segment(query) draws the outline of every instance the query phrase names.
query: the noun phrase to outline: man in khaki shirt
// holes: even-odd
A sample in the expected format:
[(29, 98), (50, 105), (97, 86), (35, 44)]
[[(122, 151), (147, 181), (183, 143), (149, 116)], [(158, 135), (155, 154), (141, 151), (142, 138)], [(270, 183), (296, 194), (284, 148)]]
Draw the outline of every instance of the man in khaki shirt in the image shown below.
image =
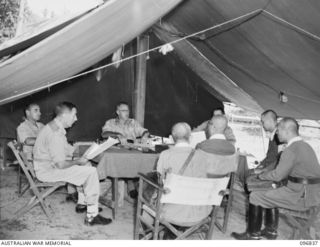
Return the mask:
[(26, 153), (28, 160), (32, 160), (32, 155), (33, 147), (34, 145), (39, 132), (43, 127), (44, 125), (40, 122), (39, 122), (41, 115), (40, 109), (39, 105), (38, 105), (34, 103), (30, 103), (25, 109), (25, 119), (17, 128), (17, 141), (23, 145), (23, 151)]
[[(106, 138), (110, 136), (113, 137), (119, 138), (122, 144), (126, 144), (129, 140), (135, 142), (137, 138), (141, 138), (141, 143), (145, 143), (149, 136), (148, 130), (142, 127), (140, 123), (134, 119), (129, 118), (130, 114), (129, 106), (126, 102), (121, 102), (117, 104), (116, 110), (117, 118), (111, 119), (106, 122), (102, 129), (102, 137)], [(135, 184), (132, 180), (128, 180), (127, 187), (128, 185), (128, 193), (131, 198), (135, 199), (138, 195)]]
[(148, 130), (142, 127), (141, 124), (134, 119), (129, 118), (130, 112), (128, 104), (124, 102), (119, 102), (116, 108), (116, 110), (117, 118), (111, 119), (107, 121), (106, 122), (102, 129), (102, 135), (103, 137), (112, 136), (118, 137), (122, 143), (128, 141), (126, 140), (130, 140), (134, 141), (138, 138), (143, 138), (143, 139), (147, 138), (149, 134)]
[(67, 141), (65, 128), (70, 128), (77, 119), (77, 111), (76, 106), (68, 102), (62, 102), (56, 106), (56, 118), (45, 126), (40, 132), (36, 140), (33, 152), (34, 156), (34, 167), (37, 178), (41, 181), (46, 182), (51, 182), (64, 181), (79, 187), (78, 188), (78, 203), (76, 209), (77, 212), (87, 211), (87, 215), (85, 221), (86, 225), (93, 225), (97, 224), (106, 225), (111, 223), (111, 219), (105, 218), (98, 214), (99, 182), (98, 176), (96, 168), (92, 167), (84, 157), (77, 160), (70, 160), (74, 150), (73, 146), (69, 145)]

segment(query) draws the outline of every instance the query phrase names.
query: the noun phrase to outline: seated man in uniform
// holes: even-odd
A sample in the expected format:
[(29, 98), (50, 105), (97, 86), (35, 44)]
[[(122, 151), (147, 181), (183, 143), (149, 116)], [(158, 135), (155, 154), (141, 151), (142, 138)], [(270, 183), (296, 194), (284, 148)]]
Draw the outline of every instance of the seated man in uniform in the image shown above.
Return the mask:
[(17, 141), (23, 145), (23, 152), (25, 152), (29, 161), (33, 159), (32, 153), (34, 145), (39, 132), (43, 127), (44, 125), (40, 122), (39, 122), (41, 115), (40, 109), (39, 105), (35, 104), (35, 103), (28, 104), (24, 111), (25, 116), (25, 120), (17, 127)]
[(277, 132), (277, 114), (272, 110), (267, 110), (261, 114), (261, 122), (264, 129), (269, 135), (269, 144), (267, 152), (265, 159), (261, 161), (259, 165), (256, 169), (259, 170), (270, 170), (274, 169), (278, 161), (279, 157), (279, 147), (280, 143)]
[[(198, 145), (194, 154), (182, 175), (190, 177), (206, 178), (216, 175), (223, 175), (235, 171), (237, 167), (236, 161), (237, 159), (234, 146), (229, 142), (225, 140), (224, 134), (223, 134), (227, 125), (227, 119), (223, 116), (214, 116), (209, 123), (210, 140), (207, 140)], [(189, 144), (189, 140), (191, 133), (191, 127), (186, 123), (176, 123), (172, 129), (172, 135), (175, 142), (175, 146), (161, 153), (159, 159), (157, 166), (157, 171), (163, 175), (168, 172), (176, 174), (178, 173), (193, 149)], [(179, 226), (191, 226), (199, 222), (210, 214), (212, 207), (210, 206), (192, 206), (184, 205), (164, 204), (161, 216), (168, 221)]]
[(261, 115), (261, 123), (263, 128), (269, 137), (269, 143), (267, 152), (266, 156), (255, 169), (253, 169), (249, 170), (248, 167), (245, 168), (243, 173), (239, 174), (240, 179), (243, 184), (247, 183), (254, 173), (260, 173), (263, 171), (271, 170), (275, 168), (280, 156), (279, 149), (279, 147), (281, 144), (278, 137), (277, 130), (277, 114), (272, 110), (265, 110)]
[[(233, 144), (237, 143), (236, 142), (236, 139), (234, 134), (231, 128), (227, 125), (226, 129), (225, 130), (224, 134), (227, 140)], [(209, 120), (207, 120), (197, 127), (192, 130), (193, 132), (206, 131), (208, 124)], [(213, 112), (213, 116), (225, 115), (224, 109), (222, 108), (215, 108)]]
[(129, 140), (134, 141), (138, 138), (145, 140), (148, 138), (149, 134), (148, 130), (142, 127), (139, 122), (134, 119), (129, 118), (130, 114), (129, 108), (128, 104), (124, 102), (121, 102), (117, 105), (116, 110), (117, 118), (108, 120), (105, 124), (102, 129), (102, 137), (107, 137), (109, 136), (118, 137), (122, 143), (126, 143)]
[[(117, 118), (108, 120), (105, 124), (102, 129), (102, 137), (106, 138), (106, 137), (110, 136), (119, 138), (122, 144), (126, 144), (128, 141), (135, 142), (137, 138), (141, 138), (141, 143), (145, 143), (149, 136), (148, 130), (142, 127), (139, 122), (134, 119), (129, 118), (130, 115), (129, 106), (126, 102), (121, 102), (117, 104), (116, 110)], [(130, 179), (127, 184), (128, 186), (128, 193), (131, 198), (136, 198), (138, 194), (135, 187), (135, 183)]]
[[(282, 118), (278, 126), (278, 135), (281, 142), (287, 143), (287, 147), (283, 151), (279, 162), (274, 170), (264, 172), (258, 175), (258, 179), (278, 182), (284, 179), (288, 179), (287, 185), (274, 189), (259, 191), (252, 191), (249, 197), (249, 207), (248, 224), (246, 232), (242, 233), (232, 233), (233, 237), (240, 240), (256, 240), (262, 237), (269, 239), (276, 239), (277, 235), (278, 221), (279, 217), (278, 208), (284, 208), (293, 210), (304, 211), (313, 206), (319, 205), (320, 201), (320, 167), (315, 153), (311, 146), (302, 140), (298, 133), (298, 123), (294, 118)], [(263, 208), (265, 211), (265, 227), (261, 232)]]
[(77, 113), (76, 106), (68, 102), (62, 102), (56, 106), (56, 118), (45, 126), (40, 132), (36, 140), (33, 152), (34, 156), (34, 167), (37, 178), (41, 181), (46, 182), (51, 182), (64, 181), (79, 187), (78, 188), (78, 203), (76, 209), (78, 213), (87, 211), (87, 215), (85, 219), (85, 224), (90, 225), (100, 224), (105, 225), (111, 223), (111, 219), (105, 218), (98, 214), (99, 184), (98, 174), (97, 173), (96, 168), (92, 167), (84, 157), (77, 160), (68, 160), (74, 151), (74, 147), (68, 144), (65, 129), (70, 128), (77, 119)]

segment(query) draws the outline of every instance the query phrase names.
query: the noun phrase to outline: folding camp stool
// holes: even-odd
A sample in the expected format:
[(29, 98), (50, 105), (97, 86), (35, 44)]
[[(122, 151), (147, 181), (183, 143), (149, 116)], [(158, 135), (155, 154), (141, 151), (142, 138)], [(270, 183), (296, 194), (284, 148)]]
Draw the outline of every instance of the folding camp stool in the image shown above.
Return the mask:
[(19, 218), (30, 210), (39, 203), (43, 211), (50, 221), (52, 215), (49, 210), (49, 206), (45, 199), (56, 190), (60, 187), (66, 185), (66, 182), (57, 182), (51, 183), (41, 182), (37, 180), (32, 164), (28, 161), (24, 153), (18, 151), (17, 146), (17, 142), (9, 142), (8, 145), (13, 152), (19, 164), (26, 176), (30, 186), (30, 188), (34, 195), (29, 201), (29, 202), (16, 212), (15, 218)]
[(291, 236), (290, 235), (290, 239), (305, 239), (303, 240), (312, 239), (320, 239), (320, 235), (315, 232), (313, 238), (311, 235), (311, 228), (316, 228), (315, 224), (318, 219), (320, 215), (320, 205), (316, 206), (314, 206), (309, 209), (306, 211), (295, 211), (287, 209), (280, 208), (279, 211), (281, 217), (293, 228), (293, 232)]
[[(164, 229), (168, 229), (176, 236), (176, 240), (184, 239), (192, 234), (202, 230), (206, 230), (206, 239), (211, 239), (212, 237), (214, 227), (219, 206), (222, 200), (222, 195), (218, 195), (221, 191), (220, 187), (222, 186), (224, 191), (226, 189), (229, 179), (229, 177), (210, 179), (204, 178), (200, 180), (213, 180), (218, 181), (219, 179), (220, 185), (215, 189), (209, 190), (202, 190), (201, 186), (197, 186), (199, 193), (210, 199), (214, 194), (220, 197), (219, 203), (213, 204), (204, 204), (212, 206), (212, 210), (210, 215), (196, 224), (190, 227), (184, 227), (184, 229), (178, 229), (177, 227), (161, 217), (160, 213), (163, 205), (162, 206), (161, 200), (166, 192), (164, 188), (162, 188), (148, 179), (145, 175), (139, 173), (139, 190), (136, 220), (134, 238), (143, 240), (150, 239), (160, 239)], [(143, 197), (143, 188), (145, 183), (146, 183), (156, 188), (158, 194), (155, 204), (151, 204)], [(190, 201), (194, 201), (197, 196), (196, 194), (190, 194), (189, 187), (187, 186), (193, 185), (196, 180), (198, 182), (200, 178), (184, 177), (186, 187), (180, 186), (179, 193), (187, 194)], [(151, 224), (143, 218), (143, 214), (144, 212), (148, 213), (154, 220), (154, 224)], [(173, 193), (172, 197), (176, 199), (176, 192), (171, 190), (170, 193)], [(184, 203), (180, 203), (178, 204), (184, 205)], [(180, 177), (177, 174), (176, 177)]]

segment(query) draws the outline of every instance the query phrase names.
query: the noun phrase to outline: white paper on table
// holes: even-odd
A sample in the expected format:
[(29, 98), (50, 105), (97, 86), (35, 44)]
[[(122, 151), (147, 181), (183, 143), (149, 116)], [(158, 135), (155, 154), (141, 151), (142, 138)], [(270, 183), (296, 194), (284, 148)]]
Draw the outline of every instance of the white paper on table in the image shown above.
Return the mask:
[(165, 144), (170, 145), (174, 144), (174, 141), (172, 135), (171, 135), (167, 138), (163, 138), (164, 145)]
[(83, 157), (89, 160), (94, 158), (98, 155), (105, 151), (114, 145), (120, 142), (119, 141), (119, 140), (109, 137), (106, 141), (100, 144), (94, 143), (91, 145), (83, 155)]
[(191, 134), (190, 141), (190, 145), (194, 148), (195, 148), (197, 144), (202, 142), (206, 140), (206, 136), (205, 131), (201, 131), (197, 132), (192, 132)]
[(182, 176), (170, 173), (168, 173), (164, 185), (164, 189), (169, 189), (169, 193), (162, 195), (161, 199), (161, 203), (165, 203), (200, 206), (203, 205), (220, 205), (223, 197), (218, 193), (222, 190), (225, 190), (229, 181), (229, 177), (209, 179), (205, 178), (198, 178)]

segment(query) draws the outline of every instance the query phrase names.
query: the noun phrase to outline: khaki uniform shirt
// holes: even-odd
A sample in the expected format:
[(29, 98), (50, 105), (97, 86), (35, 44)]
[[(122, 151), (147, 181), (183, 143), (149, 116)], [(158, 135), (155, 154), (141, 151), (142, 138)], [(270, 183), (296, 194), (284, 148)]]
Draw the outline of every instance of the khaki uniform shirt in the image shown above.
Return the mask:
[(74, 147), (67, 142), (66, 133), (65, 129), (60, 122), (56, 119), (46, 125), (40, 132), (37, 138), (34, 148), (33, 152), (34, 158), (34, 168), (36, 172), (38, 171), (49, 170), (55, 168), (55, 164), (69, 159), (71, 158), (74, 151)]
[(139, 122), (138, 122), (134, 119), (128, 119), (125, 123), (121, 123), (119, 119), (115, 118), (117, 119), (111, 119), (107, 121), (106, 122), (102, 129), (102, 132), (108, 131), (120, 133), (121, 134), (127, 139), (135, 140), (137, 137), (141, 137), (147, 130), (141, 126)]
[[(34, 124), (30, 121), (27, 119), (21, 123), (17, 128), (17, 139), (19, 143), (24, 144), (27, 138), (36, 138), (38, 135), (40, 131), (44, 126), (42, 123), (38, 122), (35, 123), (37, 124)], [(28, 159), (32, 159), (32, 156), (33, 146), (25, 145), (23, 145), (23, 152), (25, 152), (27, 156)]]

